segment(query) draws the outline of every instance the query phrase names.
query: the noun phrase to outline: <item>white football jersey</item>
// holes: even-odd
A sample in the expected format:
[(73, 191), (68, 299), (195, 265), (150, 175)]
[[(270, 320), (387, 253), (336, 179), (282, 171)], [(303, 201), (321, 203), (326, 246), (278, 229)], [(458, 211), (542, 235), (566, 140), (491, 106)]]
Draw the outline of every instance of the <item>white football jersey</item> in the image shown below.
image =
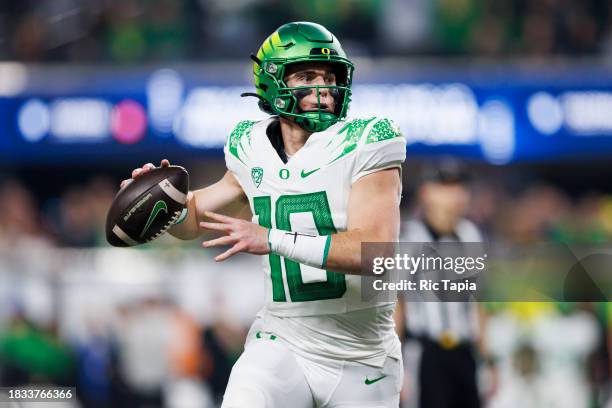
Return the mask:
[[(240, 121), (228, 138), (225, 148), (226, 167), (234, 174), (248, 198), (253, 215), (253, 221), (265, 227), (317, 235), (327, 235), (346, 230), (349, 195), (353, 183), (361, 177), (383, 169), (400, 167), (406, 156), (406, 141), (392, 121), (375, 117), (346, 119), (321, 132), (313, 133), (302, 147), (285, 164), (268, 138), (266, 129), (277, 118), (271, 117), (263, 121)], [(364, 302), (361, 295), (361, 280), (359, 276), (331, 272), (300, 264), (275, 254), (262, 256), (265, 275), (265, 311), (279, 319), (290, 317), (312, 317), (345, 314), (371, 308), (384, 309), (386, 332), (394, 303)]]

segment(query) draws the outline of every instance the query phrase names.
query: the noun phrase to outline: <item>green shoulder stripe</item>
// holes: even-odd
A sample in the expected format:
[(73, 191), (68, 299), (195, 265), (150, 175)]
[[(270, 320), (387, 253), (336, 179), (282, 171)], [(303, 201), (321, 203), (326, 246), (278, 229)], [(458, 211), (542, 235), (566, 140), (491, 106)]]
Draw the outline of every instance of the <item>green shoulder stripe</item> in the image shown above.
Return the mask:
[(240, 147), (240, 151), (245, 155), (245, 150), (242, 144), (245, 137), (250, 145), (251, 131), (256, 121), (250, 120), (245, 120), (238, 123), (234, 129), (230, 134), (228, 140), (228, 148), (229, 152), (237, 158), (241, 162), (246, 165), (242, 159), (239, 154), (238, 148)]
[(366, 140), (366, 144), (373, 143), (402, 136), (401, 133), (397, 127), (390, 119), (384, 118), (373, 125), (368, 135)]
[(365, 129), (370, 122), (376, 118), (374, 117), (367, 119), (356, 119), (346, 123), (338, 133), (338, 135), (342, 135), (344, 132), (345, 136), (340, 143), (340, 146), (343, 146), (342, 152), (336, 157), (330, 163), (334, 162), (344, 156), (351, 152), (356, 148), (359, 141), (360, 140)]

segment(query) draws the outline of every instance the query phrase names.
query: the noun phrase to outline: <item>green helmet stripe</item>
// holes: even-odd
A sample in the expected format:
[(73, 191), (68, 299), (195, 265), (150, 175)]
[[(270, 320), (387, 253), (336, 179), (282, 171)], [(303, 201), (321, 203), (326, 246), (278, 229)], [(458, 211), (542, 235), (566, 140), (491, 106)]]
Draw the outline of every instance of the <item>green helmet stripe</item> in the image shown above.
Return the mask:
[(266, 39), (261, 48), (265, 55), (266, 54), (272, 54), (274, 49), (274, 47), (272, 41), (271, 36)]
[[(263, 50), (261, 46), (259, 50), (258, 49), (257, 57), (259, 60), (263, 60), (265, 56)], [(257, 64), (254, 65), (257, 66)]]
[(270, 40), (273, 47), (278, 47), (282, 45), (279, 33), (276, 31), (270, 36)]

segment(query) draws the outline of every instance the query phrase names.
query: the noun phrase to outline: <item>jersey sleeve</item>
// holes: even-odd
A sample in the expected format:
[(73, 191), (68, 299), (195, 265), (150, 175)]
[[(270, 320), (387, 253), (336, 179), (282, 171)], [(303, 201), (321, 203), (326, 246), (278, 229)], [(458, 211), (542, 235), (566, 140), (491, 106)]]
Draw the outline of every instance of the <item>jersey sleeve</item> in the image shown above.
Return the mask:
[(361, 142), (356, 156), (351, 183), (364, 176), (380, 170), (397, 167), (401, 167), (406, 157), (406, 141), (398, 128), (390, 119), (384, 118), (377, 120), (369, 129), (366, 129), (367, 133)]
[(246, 120), (238, 123), (227, 138), (224, 148), (224, 152), (226, 167), (236, 175), (240, 174), (247, 166), (251, 142), (251, 134), (255, 121)]

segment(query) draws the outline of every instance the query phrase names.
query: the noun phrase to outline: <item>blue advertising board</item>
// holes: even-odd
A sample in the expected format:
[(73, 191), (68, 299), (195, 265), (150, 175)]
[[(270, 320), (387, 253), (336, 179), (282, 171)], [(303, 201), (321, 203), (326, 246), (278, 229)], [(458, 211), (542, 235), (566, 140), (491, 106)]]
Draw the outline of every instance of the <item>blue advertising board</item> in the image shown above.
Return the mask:
[[(394, 120), (407, 138), (409, 155), (451, 155), (498, 164), (514, 162), (612, 156), (612, 75), (603, 69), (574, 67), (556, 71), (543, 69), (531, 71), (456, 68), (452, 70), (407, 70), (396, 67), (381, 74), (356, 78), (349, 116), (385, 116)], [(51, 73), (39, 68), (22, 87), (0, 95), (0, 158), (7, 163), (54, 163), (61, 164), (105, 160), (111, 157), (115, 160), (178, 155), (194, 157), (204, 154), (220, 155), (226, 136), (239, 120), (264, 118), (254, 99), (242, 99), (239, 94), (252, 90), (245, 74), (235, 81), (223, 73), (212, 75), (192, 69), (139, 69), (128, 72), (91, 69), (85, 73), (55, 70)]]

